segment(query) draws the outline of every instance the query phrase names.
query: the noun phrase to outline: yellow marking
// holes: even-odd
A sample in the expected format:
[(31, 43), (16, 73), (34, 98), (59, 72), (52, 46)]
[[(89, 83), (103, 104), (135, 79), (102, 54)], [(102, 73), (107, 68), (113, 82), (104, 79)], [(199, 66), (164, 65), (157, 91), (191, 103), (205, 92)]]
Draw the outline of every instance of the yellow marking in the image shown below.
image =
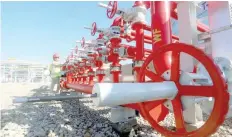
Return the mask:
[(162, 40), (161, 37), (161, 31), (156, 29), (154, 30), (153, 31), (153, 39), (154, 43), (156, 43)]

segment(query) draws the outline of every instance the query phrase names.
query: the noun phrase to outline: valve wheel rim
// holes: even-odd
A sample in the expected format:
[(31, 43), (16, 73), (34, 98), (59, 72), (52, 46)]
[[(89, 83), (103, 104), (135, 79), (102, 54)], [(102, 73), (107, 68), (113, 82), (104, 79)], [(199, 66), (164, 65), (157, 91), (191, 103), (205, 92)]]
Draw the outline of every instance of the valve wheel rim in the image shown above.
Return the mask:
[[(173, 109), (177, 130), (176, 132), (171, 131), (166, 129), (158, 124), (152, 117), (149, 113), (151, 109), (149, 111), (147, 108), (145, 102), (139, 103), (138, 104), (142, 115), (152, 126), (155, 129), (165, 136), (170, 136), (174, 137), (185, 136), (193, 137), (204, 136), (208, 136), (214, 133), (217, 129), (223, 122), (228, 111), (229, 97), (224, 80), (221, 78), (219, 69), (208, 56), (206, 56), (204, 52), (196, 48), (191, 45), (180, 43), (171, 43), (173, 44), (166, 45), (160, 48), (155, 52), (149, 55), (143, 65), (140, 71), (138, 82), (144, 82), (145, 75), (149, 77), (154, 81), (162, 81), (163, 79), (157, 74), (149, 72), (146, 68), (152, 60), (155, 68), (154, 58), (156, 58), (161, 54), (165, 53), (172, 50), (172, 58), (175, 58), (171, 65), (171, 80), (175, 82), (179, 90), (181, 90), (177, 95), (175, 99), (172, 100)], [(195, 94), (198, 89), (193, 87), (199, 87), (197, 86), (188, 86), (180, 85), (178, 77), (180, 76), (180, 61), (180, 51), (188, 54), (195, 58), (204, 65), (210, 76), (212, 80), (213, 85), (210, 93), (202, 93), (201, 96), (214, 96), (215, 100), (213, 109), (207, 121), (198, 129), (191, 132), (187, 132), (184, 125), (184, 121), (182, 113), (182, 106), (181, 102), (180, 97), (184, 95), (191, 95)], [(198, 86), (205, 90), (209, 90), (207, 86)], [(191, 91), (186, 94), (186, 90)], [(198, 91), (197, 94), (201, 94)]]
[(107, 17), (111, 19), (113, 18), (116, 13), (117, 9), (117, 1), (109, 1), (108, 6), (108, 7), (112, 7), (112, 9), (107, 8)]
[(92, 29), (91, 34), (93, 37), (95, 35), (97, 28), (96, 22), (95, 21), (92, 25)]

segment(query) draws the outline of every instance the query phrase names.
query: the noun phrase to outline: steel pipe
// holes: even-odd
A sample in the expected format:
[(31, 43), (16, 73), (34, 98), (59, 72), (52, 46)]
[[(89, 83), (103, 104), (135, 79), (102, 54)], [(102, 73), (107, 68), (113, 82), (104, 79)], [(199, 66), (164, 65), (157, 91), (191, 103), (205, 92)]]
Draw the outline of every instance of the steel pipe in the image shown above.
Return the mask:
[(92, 94), (92, 90), (93, 86), (87, 85), (74, 84), (68, 83), (66, 84), (67, 88), (68, 88), (76, 90), (78, 92), (82, 92), (88, 94)]
[(41, 102), (54, 101), (52, 100), (59, 101), (65, 100), (76, 99), (80, 99), (84, 98), (97, 97), (97, 94), (94, 94), (90, 95), (80, 95), (82, 96), (78, 95), (62, 95), (48, 96), (32, 97), (18, 97), (13, 100), (13, 103), (19, 103), (34, 102)]
[(93, 94), (97, 94), (97, 97), (92, 99), (95, 106), (107, 106), (111, 107), (120, 105), (127, 104), (142, 102), (156, 100), (166, 99), (170, 99), (174, 98), (178, 91), (178, 90), (174, 82), (170, 81), (164, 81), (166, 82), (146, 83), (98, 83), (94, 85), (93, 90)]

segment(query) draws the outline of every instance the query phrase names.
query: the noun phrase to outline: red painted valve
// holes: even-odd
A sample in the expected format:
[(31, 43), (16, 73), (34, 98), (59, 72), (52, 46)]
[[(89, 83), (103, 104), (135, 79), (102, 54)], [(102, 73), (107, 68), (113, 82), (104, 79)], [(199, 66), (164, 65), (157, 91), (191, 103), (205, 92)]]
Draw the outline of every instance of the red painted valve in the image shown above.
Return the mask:
[(108, 7), (107, 10), (107, 17), (111, 19), (113, 18), (117, 11), (117, 1), (110, 1), (108, 4), (109, 9)]
[(91, 35), (94, 36), (97, 30), (97, 27), (96, 22), (93, 22), (92, 26)]
[[(170, 68), (170, 80), (175, 82), (178, 89), (178, 93), (176, 97), (172, 100), (171, 100), (173, 108), (174, 117), (175, 119), (176, 131), (171, 131), (165, 128), (158, 124), (158, 122), (154, 119), (155, 115), (159, 115), (158, 111), (152, 112), (155, 107), (148, 107), (146, 102), (139, 103), (139, 105), (142, 115), (152, 126), (156, 130), (165, 136), (170, 137), (205, 137), (210, 135), (214, 133), (217, 129), (223, 122), (228, 111), (229, 95), (227, 89), (226, 84), (222, 78), (220, 72), (218, 68), (210, 58), (206, 56), (204, 52), (190, 45), (179, 43), (174, 43), (161, 47), (154, 52), (150, 54), (144, 63), (140, 71), (139, 82), (145, 82), (144, 79), (145, 76), (150, 78), (154, 82), (162, 81), (164, 80), (161, 76), (158, 69), (161, 63), (160, 64), (159, 56), (171, 51), (172, 53), (172, 62)], [(191, 132), (186, 131), (183, 115), (183, 109), (181, 99), (182, 96), (191, 96), (212, 97), (215, 99), (214, 106), (210, 116), (206, 122), (199, 128)], [(181, 52), (189, 55), (193, 57), (199, 61), (206, 69), (211, 78), (213, 85), (206, 86), (182, 85), (179, 82), (181, 70), (180, 69), (180, 54)], [(150, 71), (147, 67), (152, 62), (157, 73)], [(157, 104), (157, 101), (154, 101), (154, 104)]]
[(86, 38), (82, 37), (81, 45), (84, 49), (85, 43), (85, 39)]

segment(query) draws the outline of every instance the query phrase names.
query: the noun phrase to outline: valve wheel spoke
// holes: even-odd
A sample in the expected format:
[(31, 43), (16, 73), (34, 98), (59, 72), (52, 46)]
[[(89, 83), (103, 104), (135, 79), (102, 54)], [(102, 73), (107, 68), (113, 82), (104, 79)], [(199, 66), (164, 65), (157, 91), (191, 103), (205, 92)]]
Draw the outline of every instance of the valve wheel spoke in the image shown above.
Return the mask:
[(170, 80), (175, 81), (179, 81), (180, 73), (179, 69), (180, 71), (180, 52), (176, 51), (173, 51), (172, 54), (171, 59), (172, 57), (171, 70), (171, 76)]
[(151, 71), (146, 69), (145, 74), (145, 75), (153, 81), (159, 82), (157, 81), (163, 81), (163, 79), (158, 75)]
[(172, 100), (173, 109), (175, 120), (176, 128), (177, 132), (182, 132), (180, 133), (186, 132), (184, 119), (183, 116), (182, 106), (180, 98), (175, 98), (177, 99)]
[(178, 91), (178, 93), (182, 96), (199, 96), (210, 97), (214, 97), (214, 91), (216, 90), (214, 86), (201, 86), (185, 85), (180, 85), (182, 86), (178, 86), (179, 93)]

